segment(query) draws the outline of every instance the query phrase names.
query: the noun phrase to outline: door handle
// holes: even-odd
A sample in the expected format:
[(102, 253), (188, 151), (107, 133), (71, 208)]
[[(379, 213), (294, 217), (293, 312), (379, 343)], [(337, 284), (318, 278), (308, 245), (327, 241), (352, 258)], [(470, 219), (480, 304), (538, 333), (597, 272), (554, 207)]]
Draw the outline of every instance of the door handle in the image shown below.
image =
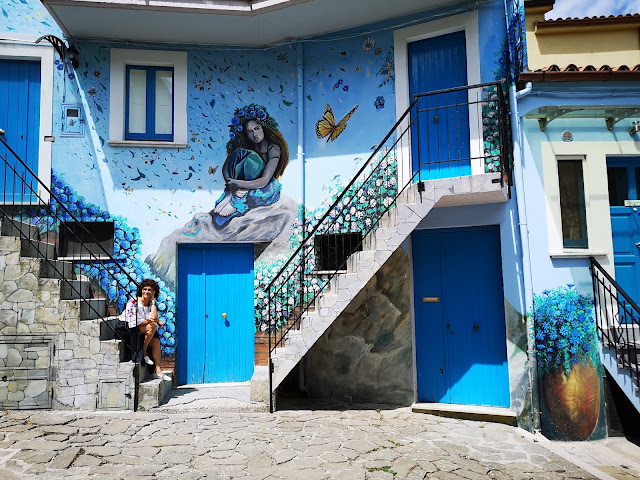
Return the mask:
[(475, 330), (473, 331), (478, 331), (479, 329), (479, 325), (477, 324), (475, 324), (473, 328)]
[(637, 244), (636, 242), (636, 247), (639, 248), (640, 248), (640, 242), (638, 242)]
[(227, 318), (227, 314), (226, 313), (222, 313), (222, 318), (226, 319)]
[(0, 128), (0, 136), (1, 136), (5, 135), (5, 131), (4, 130)]

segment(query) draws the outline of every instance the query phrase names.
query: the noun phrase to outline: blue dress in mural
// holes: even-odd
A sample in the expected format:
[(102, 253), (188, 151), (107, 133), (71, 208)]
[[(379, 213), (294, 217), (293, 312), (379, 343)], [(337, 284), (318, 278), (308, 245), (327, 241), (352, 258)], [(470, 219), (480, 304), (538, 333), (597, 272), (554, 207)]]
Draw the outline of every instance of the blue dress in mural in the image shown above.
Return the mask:
[[(211, 212), (214, 224), (218, 226), (223, 226), (233, 218), (243, 215), (251, 209), (257, 207), (271, 205), (279, 200), (282, 186), (278, 180), (272, 178), (264, 188), (249, 189), (245, 195), (241, 196), (225, 191), (216, 202), (216, 206), (228, 196), (230, 205), (235, 209), (231, 214), (224, 216), (214, 211)], [(233, 179), (250, 181), (255, 180), (261, 177), (264, 171), (266, 164), (265, 160), (255, 151), (243, 148), (239, 148), (232, 153), (229, 158), (229, 171)]]

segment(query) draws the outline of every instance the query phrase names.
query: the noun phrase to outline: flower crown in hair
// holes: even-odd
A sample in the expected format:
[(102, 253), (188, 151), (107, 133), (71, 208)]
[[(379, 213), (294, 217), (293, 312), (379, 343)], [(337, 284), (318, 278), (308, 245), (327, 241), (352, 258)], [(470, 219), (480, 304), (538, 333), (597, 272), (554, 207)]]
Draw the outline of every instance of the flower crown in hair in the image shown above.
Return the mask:
[(269, 127), (274, 130), (278, 129), (278, 123), (268, 114), (267, 109), (263, 106), (252, 103), (242, 108), (236, 109), (229, 125), (229, 134), (230, 138), (226, 147), (227, 153), (231, 153), (241, 145), (241, 138), (240, 134), (244, 129), (245, 124), (250, 120), (254, 120), (263, 127)]

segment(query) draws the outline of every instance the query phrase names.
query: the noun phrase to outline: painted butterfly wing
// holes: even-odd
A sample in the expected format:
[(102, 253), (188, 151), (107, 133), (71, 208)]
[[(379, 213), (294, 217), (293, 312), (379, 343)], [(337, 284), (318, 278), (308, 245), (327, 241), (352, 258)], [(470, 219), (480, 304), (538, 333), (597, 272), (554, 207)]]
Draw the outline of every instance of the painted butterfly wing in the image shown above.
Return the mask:
[(345, 115), (335, 127), (331, 133), (328, 140), (334, 141), (346, 128), (348, 120), (350, 119), (354, 112), (358, 109), (359, 105), (356, 105), (349, 113)]
[(335, 118), (331, 107), (329, 104), (325, 104), (325, 106), (322, 118), (316, 123), (316, 134), (318, 138), (323, 138), (328, 136), (332, 133), (335, 128)]

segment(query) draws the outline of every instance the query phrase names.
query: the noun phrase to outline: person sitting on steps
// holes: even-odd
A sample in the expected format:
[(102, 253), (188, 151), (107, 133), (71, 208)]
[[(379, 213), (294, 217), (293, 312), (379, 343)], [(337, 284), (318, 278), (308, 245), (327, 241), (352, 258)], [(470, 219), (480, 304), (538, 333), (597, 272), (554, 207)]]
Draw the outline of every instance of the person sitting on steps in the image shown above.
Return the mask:
[[(159, 378), (163, 380), (172, 380), (169, 376), (163, 374), (160, 365), (161, 348), (159, 335), (157, 331), (158, 326), (162, 326), (165, 324), (160, 321), (155, 303), (155, 299), (159, 296), (159, 288), (157, 283), (151, 279), (145, 279), (139, 285), (137, 291), (137, 300), (131, 299), (127, 304), (123, 314), (124, 320), (128, 322), (130, 328), (138, 328), (139, 332), (144, 335), (143, 351), (144, 361), (147, 365), (155, 365), (155, 372), (152, 378)], [(151, 347), (153, 360), (147, 355), (147, 347)]]

